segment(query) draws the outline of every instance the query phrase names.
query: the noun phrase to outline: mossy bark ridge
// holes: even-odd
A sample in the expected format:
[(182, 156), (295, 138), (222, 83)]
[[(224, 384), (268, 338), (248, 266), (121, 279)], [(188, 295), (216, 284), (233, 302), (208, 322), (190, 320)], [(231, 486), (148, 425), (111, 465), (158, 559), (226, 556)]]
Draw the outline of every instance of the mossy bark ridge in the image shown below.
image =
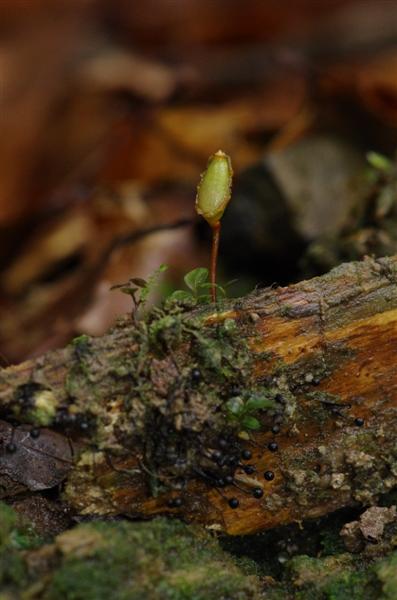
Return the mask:
[[(0, 372), (0, 408), (3, 421), (39, 427), (44, 442), (55, 429), (67, 438), (70, 450), (64, 480), (64, 497), (77, 512), (93, 516), (123, 514), (138, 516), (172, 514), (233, 534), (250, 533), (297, 520), (314, 517), (356, 502), (368, 505), (397, 484), (396, 408), (397, 372), (395, 353), (397, 338), (397, 257), (344, 264), (325, 276), (284, 288), (266, 289), (239, 300), (228, 301), (223, 307), (190, 310), (177, 304), (154, 310), (136, 325), (126, 316), (103, 338), (78, 337), (69, 347)], [(9, 453), (14, 427), (4, 426), (0, 458), (3, 498), (31, 485), (11, 470), (20, 450), (19, 445)], [(243, 459), (243, 450), (251, 451), (251, 459)]]

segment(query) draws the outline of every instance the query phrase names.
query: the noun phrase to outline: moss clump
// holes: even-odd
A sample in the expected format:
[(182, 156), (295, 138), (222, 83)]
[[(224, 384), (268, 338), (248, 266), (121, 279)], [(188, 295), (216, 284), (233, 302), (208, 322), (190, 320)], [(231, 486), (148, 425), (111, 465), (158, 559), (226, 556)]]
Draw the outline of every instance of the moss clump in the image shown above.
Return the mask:
[(4, 503), (0, 503), (0, 588), (2, 592), (11, 591), (26, 580), (26, 571), (24, 563), (18, 551), (19, 547), (19, 538), (23, 536), (23, 531), (18, 531), (17, 517), (14, 511)]
[(16, 527), (17, 522), (17, 518), (15, 512), (9, 507), (5, 503), (0, 502), (0, 547), (2, 548), (9, 543), (10, 537), (13, 531)]
[(376, 572), (378, 577), (382, 583), (382, 590), (383, 594), (382, 598), (386, 600), (395, 600), (397, 597), (397, 553), (395, 552), (390, 556), (386, 559), (380, 562), (376, 568)]
[[(15, 512), (4, 504), (0, 504), (0, 597), (20, 597), (20, 591), (28, 597), (36, 597), (34, 590), (40, 590), (40, 597), (44, 600), (104, 600), (110, 598), (118, 600), (216, 600), (224, 598), (230, 600), (254, 600), (259, 597), (260, 584), (250, 568), (248, 575), (245, 569), (219, 547), (217, 540), (198, 527), (191, 527), (177, 521), (158, 519), (151, 522), (137, 523), (122, 521), (115, 523), (99, 522), (81, 525), (58, 536), (53, 543), (37, 548), (33, 547), (34, 535), (28, 544), (29, 530), (20, 526)], [(40, 564), (39, 571), (30, 567)]]
[(129, 522), (87, 524), (79, 526), (55, 539), (57, 550), (61, 552), (60, 562), (53, 572), (42, 598), (49, 600), (62, 599), (67, 600), (104, 600), (110, 598), (117, 600), (213, 600), (225, 599), (236, 600), (254, 599), (259, 597), (259, 582), (254, 576), (247, 576), (226, 553), (219, 548), (217, 541), (198, 528), (193, 528), (179, 522), (157, 519), (151, 522), (134, 524)]
[[(335, 556), (331, 556), (323, 558), (316, 558), (303, 555), (297, 556), (290, 560), (282, 582), (269, 591), (268, 598), (274, 600), (279, 599), (281, 590), (285, 598), (292, 598), (296, 600), (377, 600), (396, 599), (397, 595), (385, 596), (382, 590), (382, 583), (377, 563), (373, 564), (363, 561), (361, 557), (345, 553)], [(390, 581), (396, 578), (392, 568), (387, 573), (387, 565), (384, 572), (386, 581), (392, 591), (396, 589)]]

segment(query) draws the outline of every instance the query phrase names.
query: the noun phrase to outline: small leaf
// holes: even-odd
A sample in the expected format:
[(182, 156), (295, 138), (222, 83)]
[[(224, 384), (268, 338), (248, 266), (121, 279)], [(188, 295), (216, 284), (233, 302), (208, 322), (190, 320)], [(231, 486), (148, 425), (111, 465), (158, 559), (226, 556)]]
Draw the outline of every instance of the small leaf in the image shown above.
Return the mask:
[(376, 212), (375, 214), (377, 219), (383, 219), (392, 209), (395, 205), (396, 201), (396, 196), (395, 189), (388, 185), (381, 191), (376, 201)]
[(145, 304), (150, 294), (158, 284), (159, 277), (161, 273), (167, 270), (168, 266), (165, 264), (161, 264), (153, 273), (148, 279), (145, 286), (141, 290), (140, 300), (143, 305)]
[(119, 287), (119, 291), (125, 294), (132, 296), (138, 291), (138, 288), (132, 287)]
[[(223, 296), (226, 296), (226, 292), (224, 289), (224, 288), (217, 284), (214, 284), (214, 286)], [(204, 283), (199, 285), (200, 289), (211, 289), (213, 286), (211, 283)]]
[(139, 278), (132, 278), (131, 277), (130, 282), (137, 286), (141, 288), (143, 288), (147, 286), (147, 282), (145, 279)]
[(211, 296), (208, 294), (199, 294), (201, 295), (197, 296), (197, 302), (201, 304), (206, 304), (211, 302)]
[(245, 416), (241, 423), (241, 425), (247, 429), (253, 430), (257, 430), (261, 428), (261, 424), (257, 418), (250, 416)]
[(186, 302), (186, 301), (190, 302), (194, 299), (191, 293), (188, 292), (183, 290), (176, 290), (170, 295), (168, 299), (172, 301), (179, 302)]
[(236, 416), (242, 413), (243, 409), (243, 402), (241, 398), (236, 397), (231, 399), (227, 401), (226, 406), (229, 412)]
[(246, 401), (245, 406), (246, 410), (249, 412), (266, 408), (272, 408), (274, 405), (273, 401), (266, 397), (262, 396), (252, 396)]
[(113, 285), (109, 288), (111, 291), (116, 290), (122, 288), (126, 286), (128, 286), (129, 282), (124, 282), (126, 283), (116, 284)]
[(383, 155), (372, 151), (367, 153), (366, 157), (368, 162), (371, 166), (379, 171), (385, 172), (389, 172), (392, 168), (393, 164), (388, 158)]
[(186, 286), (194, 292), (196, 291), (198, 287), (203, 285), (207, 281), (208, 277), (208, 269), (206, 268), (198, 267), (185, 275), (184, 280)]

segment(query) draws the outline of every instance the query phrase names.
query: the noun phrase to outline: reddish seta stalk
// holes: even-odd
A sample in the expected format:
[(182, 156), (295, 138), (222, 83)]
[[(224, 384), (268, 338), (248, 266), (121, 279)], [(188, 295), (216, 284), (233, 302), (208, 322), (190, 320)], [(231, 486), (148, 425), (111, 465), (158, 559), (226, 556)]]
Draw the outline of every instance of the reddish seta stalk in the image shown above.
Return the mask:
[(211, 293), (212, 302), (216, 302), (217, 298), (216, 287), (216, 281), (217, 261), (219, 245), (220, 233), (220, 222), (219, 222), (212, 226), (212, 241), (211, 256), (210, 271)]

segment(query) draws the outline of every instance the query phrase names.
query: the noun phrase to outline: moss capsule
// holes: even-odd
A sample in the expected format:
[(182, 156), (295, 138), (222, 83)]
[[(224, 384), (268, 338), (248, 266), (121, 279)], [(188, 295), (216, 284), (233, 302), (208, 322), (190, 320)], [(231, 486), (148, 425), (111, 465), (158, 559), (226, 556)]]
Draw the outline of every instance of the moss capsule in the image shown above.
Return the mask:
[(211, 295), (214, 303), (216, 300), (216, 270), (219, 245), (220, 231), (220, 221), (231, 196), (232, 174), (232, 170), (230, 158), (223, 151), (219, 150), (214, 155), (210, 157), (206, 171), (202, 174), (200, 182), (198, 186), (196, 200), (196, 211), (200, 215), (208, 222), (212, 229), (212, 240), (210, 269)]
[(210, 157), (206, 171), (202, 175), (197, 191), (196, 202), (196, 211), (213, 227), (218, 224), (231, 197), (232, 169), (230, 158), (223, 151), (219, 150)]

